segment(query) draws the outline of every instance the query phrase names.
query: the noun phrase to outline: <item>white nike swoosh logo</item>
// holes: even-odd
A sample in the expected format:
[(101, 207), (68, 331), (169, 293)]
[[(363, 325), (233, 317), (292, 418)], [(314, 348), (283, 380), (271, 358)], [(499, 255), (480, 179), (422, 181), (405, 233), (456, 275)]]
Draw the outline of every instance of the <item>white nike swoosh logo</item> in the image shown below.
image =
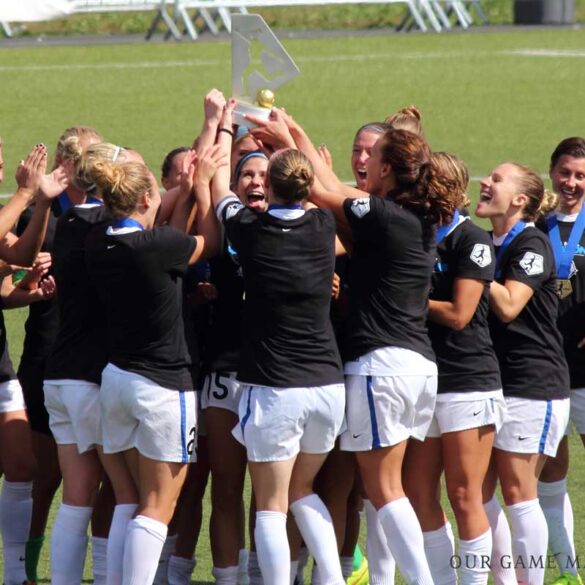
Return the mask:
[(283, 233), (284, 232), (288, 232), (291, 231), (291, 228), (282, 228)]
[(74, 217), (72, 217), (68, 219), (68, 222), (71, 222), (75, 220), (76, 218)]
[(113, 244), (115, 245), (108, 245), (107, 248), (108, 250), (113, 248), (117, 245)]

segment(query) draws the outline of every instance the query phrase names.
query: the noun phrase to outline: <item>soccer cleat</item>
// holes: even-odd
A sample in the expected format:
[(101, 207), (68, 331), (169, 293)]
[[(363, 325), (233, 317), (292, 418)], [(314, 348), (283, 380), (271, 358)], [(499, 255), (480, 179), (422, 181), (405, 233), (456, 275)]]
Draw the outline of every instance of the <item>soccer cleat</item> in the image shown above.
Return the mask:
[(583, 585), (583, 582), (581, 578), (578, 574), (574, 575), (569, 572), (563, 572), (557, 579), (553, 581), (551, 585)]
[(369, 579), (368, 561), (361, 551), (359, 545), (357, 545), (354, 551), (353, 572), (347, 580), (347, 585), (368, 585)]

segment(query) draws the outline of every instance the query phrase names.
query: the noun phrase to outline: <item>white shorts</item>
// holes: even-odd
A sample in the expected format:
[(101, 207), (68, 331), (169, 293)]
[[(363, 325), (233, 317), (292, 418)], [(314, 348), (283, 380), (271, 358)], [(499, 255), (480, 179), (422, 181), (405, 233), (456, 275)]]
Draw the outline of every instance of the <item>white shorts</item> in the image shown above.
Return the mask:
[(0, 413), (7, 413), (25, 410), (26, 408), (21, 385), (17, 379), (13, 379), (0, 383)]
[(101, 404), (103, 445), (105, 453), (116, 453), (135, 448), (144, 456), (159, 461), (186, 463), (196, 461), (196, 427), (197, 417), (196, 392), (171, 390), (160, 386), (148, 378), (135, 373), (123, 370), (109, 363), (103, 371), (100, 398)]
[(272, 461), (282, 461), (290, 459), (300, 452), (317, 454), (330, 452), (343, 424), (345, 404), (345, 392), (343, 383), (318, 387), (296, 388), (276, 388), (260, 386), (244, 386), (239, 409), (239, 424), (231, 431), (235, 438), (246, 447), (248, 460), (261, 462)]
[(570, 407), (569, 398), (545, 401), (515, 397), (505, 397), (506, 411), (503, 425), (496, 436), (494, 446), (501, 450), (515, 453), (544, 454), (550, 456), (555, 456), (569, 419)]
[(235, 372), (220, 372), (216, 371), (206, 376), (201, 397), (201, 406), (203, 410), (212, 407), (226, 409), (238, 415), (240, 398), (242, 393), (242, 385), (237, 381)]
[(44, 380), (44, 386), (45, 406), (49, 415), (49, 426), (57, 444), (59, 445), (76, 444), (80, 454), (95, 448), (96, 444), (101, 444), (100, 411), (100, 387), (96, 384), (84, 381), (66, 379), (68, 380)]
[(496, 432), (501, 428), (506, 408), (502, 390), (482, 392), (478, 391), (466, 392), (452, 392), (438, 395), (433, 418), (427, 434), (427, 438), (437, 438), (446, 433), (457, 432), (490, 425), (495, 426)]
[(346, 380), (346, 406), (347, 430), (341, 435), (340, 448), (347, 451), (365, 451), (395, 445), (411, 437), (424, 440), (433, 415), (436, 399), (437, 375), (372, 376), (368, 375), (347, 375)]
[(570, 435), (571, 426), (570, 423), (572, 422), (577, 432), (581, 435), (585, 435), (585, 388), (581, 388), (579, 389), (572, 389), (570, 395), (570, 422), (567, 427), (565, 434)]

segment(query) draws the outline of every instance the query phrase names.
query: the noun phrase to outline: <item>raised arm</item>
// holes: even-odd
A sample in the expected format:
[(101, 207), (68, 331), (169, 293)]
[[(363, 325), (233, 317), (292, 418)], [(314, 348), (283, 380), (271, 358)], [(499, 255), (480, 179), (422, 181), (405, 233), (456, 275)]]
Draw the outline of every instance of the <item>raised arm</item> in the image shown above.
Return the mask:
[[(229, 161), (233, 139), (232, 122), (232, 115), (236, 104), (236, 100), (230, 99), (226, 105), (218, 131), (217, 140), (217, 145), (222, 155)], [(211, 198), (214, 209), (222, 199), (231, 193), (230, 188), (231, 172), (229, 164), (225, 166), (218, 167), (213, 178), (211, 189)]]
[(67, 173), (61, 165), (48, 175), (44, 174), (46, 167), (46, 149), (44, 155), (40, 157), (33, 173), (35, 177), (32, 183), (36, 185), (37, 194), (35, 207), (28, 225), (22, 234), (16, 241), (12, 238), (7, 238), (5, 233), (0, 245), (0, 257), (8, 263), (23, 266), (31, 266), (37, 256), (45, 237), (52, 200), (65, 190), (68, 184)]
[(183, 159), (182, 164), (180, 180), (179, 191), (172, 213), (169, 220), (169, 225), (187, 233), (190, 232), (195, 216), (196, 210), (194, 191), (194, 182), (196, 170), (196, 166), (197, 154), (193, 151), (189, 151)]
[(21, 214), (32, 202), (38, 187), (40, 179), (39, 167), (42, 163), (46, 167), (47, 152), (45, 145), (37, 145), (30, 152), (25, 161), (21, 161), (16, 174), (17, 190), (0, 211), (0, 238), (3, 240), (13, 227)]
[(204, 121), (200, 136), (194, 143), (192, 147), (199, 152), (205, 148), (215, 145), (217, 132), (225, 108), (226, 102), (225, 98), (222, 92), (216, 89), (212, 89), (205, 97), (204, 102)]
[(220, 231), (211, 200), (211, 181), (225, 168), (229, 169), (229, 156), (217, 145), (202, 150), (199, 154), (196, 178), (196, 192), (197, 204), (196, 224), (197, 234), (195, 238), (197, 242), (196, 249), (190, 260), (190, 264), (213, 257), (218, 253), (220, 245)]

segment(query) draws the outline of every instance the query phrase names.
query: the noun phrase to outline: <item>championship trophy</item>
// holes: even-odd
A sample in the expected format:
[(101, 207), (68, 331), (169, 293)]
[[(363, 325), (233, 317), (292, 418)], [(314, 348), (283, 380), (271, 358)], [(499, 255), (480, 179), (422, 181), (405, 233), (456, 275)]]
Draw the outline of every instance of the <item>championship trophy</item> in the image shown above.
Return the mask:
[(233, 14), (232, 19), (232, 96), (238, 101), (234, 113), (234, 123), (249, 128), (256, 126), (244, 117), (246, 114), (267, 120), (274, 103), (276, 89), (299, 74), (299, 69), (262, 17), (255, 14)]

